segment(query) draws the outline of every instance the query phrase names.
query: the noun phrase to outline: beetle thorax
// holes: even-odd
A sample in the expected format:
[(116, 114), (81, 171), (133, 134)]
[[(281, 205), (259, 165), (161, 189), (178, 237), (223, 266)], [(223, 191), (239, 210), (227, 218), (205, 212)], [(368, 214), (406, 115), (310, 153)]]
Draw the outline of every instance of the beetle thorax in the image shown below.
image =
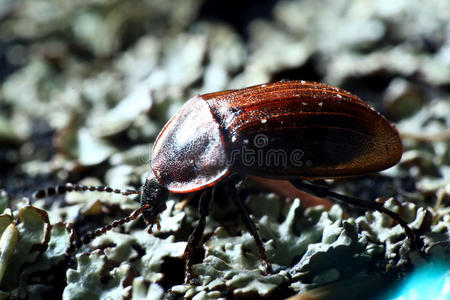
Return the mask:
[(160, 182), (167, 186), (169, 191), (177, 193), (186, 193), (204, 188), (213, 184), (222, 178), (227, 174), (229, 169), (224, 139), (219, 124), (213, 115), (206, 101), (199, 97), (195, 97), (190, 100), (181, 108), (179, 112), (172, 117), (160, 133), (154, 145), (152, 157), (152, 168)]

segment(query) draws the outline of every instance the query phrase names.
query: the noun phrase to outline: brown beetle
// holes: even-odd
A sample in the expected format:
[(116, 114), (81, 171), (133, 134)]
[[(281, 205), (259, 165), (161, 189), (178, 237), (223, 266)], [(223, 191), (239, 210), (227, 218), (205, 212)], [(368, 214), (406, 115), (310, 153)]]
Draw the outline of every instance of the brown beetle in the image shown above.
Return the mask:
[[(187, 283), (193, 278), (192, 267), (193, 253), (201, 238), (210, 201), (213, 196), (212, 187), (222, 181), (228, 183), (234, 199), (243, 214), (245, 223), (256, 241), (261, 259), (267, 271), (272, 272), (262, 242), (235, 188), (237, 182), (246, 176), (251, 175), (275, 179), (288, 179), (296, 186), (322, 196), (329, 196), (348, 202), (387, 213), (401, 224), (410, 238), (415, 239), (414, 234), (404, 220), (378, 203), (350, 198), (304, 183), (299, 180), (309, 180), (346, 177), (383, 170), (397, 163), (402, 156), (402, 144), (397, 131), (384, 117), (356, 96), (344, 90), (320, 83), (301, 81), (285, 81), (254, 86), (238, 90), (232, 90), (194, 96), (172, 117), (161, 131), (154, 144), (151, 160), (151, 170), (142, 189), (140, 208), (128, 216), (85, 236), (74, 248), (111, 229), (136, 218), (142, 213), (149, 225), (157, 224), (159, 215), (166, 207), (165, 203), (169, 192), (184, 193), (203, 190), (199, 205), (200, 221), (188, 241), (185, 253)], [(58, 193), (76, 190), (96, 190), (121, 193), (121, 191), (103, 187), (70, 186), (59, 187)], [(35, 194), (39, 198), (49, 194), (48, 190)], [(126, 190), (123, 194), (140, 193)]]
[[(398, 162), (402, 154), (402, 145), (397, 131), (384, 117), (367, 104), (347, 91), (319, 83), (299, 81), (288, 81), (255, 86), (239, 90), (234, 90), (197, 96), (191, 99), (173, 116), (160, 133), (154, 145), (151, 165), (157, 180), (171, 192), (184, 193), (202, 189), (215, 184), (230, 173), (259, 176), (277, 179), (308, 179), (335, 178), (373, 172), (385, 169)], [(247, 153), (270, 159), (270, 150), (279, 149), (287, 154), (298, 153), (306, 164), (299, 166), (300, 161), (287, 159), (283, 167), (269, 165), (274, 160), (259, 161), (244, 158)]]

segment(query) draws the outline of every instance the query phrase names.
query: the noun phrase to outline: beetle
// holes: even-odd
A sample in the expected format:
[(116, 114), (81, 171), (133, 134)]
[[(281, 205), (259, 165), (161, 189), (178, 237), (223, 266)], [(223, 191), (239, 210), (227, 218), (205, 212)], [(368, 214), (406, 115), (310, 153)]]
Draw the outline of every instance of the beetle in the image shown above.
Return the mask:
[(151, 157), (151, 169), (140, 192), (115, 190), (107, 187), (61, 186), (56, 189), (42, 190), (36, 193), (35, 198), (41, 198), (49, 194), (88, 190), (121, 193), (125, 195), (136, 193), (140, 194), (141, 207), (126, 217), (89, 233), (72, 248), (77, 248), (113, 228), (135, 219), (141, 214), (150, 227), (158, 223), (159, 214), (165, 210), (169, 193), (189, 193), (202, 190), (199, 205), (200, 220), (188, 240), (185, 252), (185, 282), (190, 282), (194, 277), (192, 269), (194, 251), (202, 236), (214, 186), (220, 183), (226, 183), (249, 231), (255, 239), (261, 260), (269, 274), (272, 270), (256, 228), (239, 196), (236, 184), (249, 175), (290, 181), (297, 187), (322, 196), (330, 196), (347, 202), (387, 213), (402, 225), (410, 239), (415, 239), (414, 234), (405, 221), (398, 215), (386, 209), (379, 203), (351, 198), (302, 182), (302, 180), (331, 179), (348, 177), (383, 170), (397, 163), (402, 156), (402, 142), (396, 129), (387, 119), (362, 100), (348, 91), (321, 83), (302, 81), (284, 81), (253, 86), (248, 88), (197, 95), (186, 102), (181, 108), (167, 123), (156, 138)]

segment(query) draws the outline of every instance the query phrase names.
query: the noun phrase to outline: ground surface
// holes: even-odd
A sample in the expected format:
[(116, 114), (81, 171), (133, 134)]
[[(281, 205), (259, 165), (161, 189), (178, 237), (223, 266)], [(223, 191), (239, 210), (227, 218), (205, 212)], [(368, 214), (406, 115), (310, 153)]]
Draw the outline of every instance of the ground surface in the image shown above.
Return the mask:
[[(387, 291), (391, 285), (431, 261), (449, 259), (450, 143), (450, 3), (446, 1), (344, 1), (323, 0), (287, 1), (236, 1), (166, 0), (130, 1), (20, 1), (0, 0), (0, 187), (5, 190), (0, 197), (0, 251), (0, 297), (90, 299), (187, 297), (196, 299), (219, 298), (275, 298), (286, 297), (320, 288), (331, 293), (330, 300), (342, 294), (359, 298), (373, 295), (369, 291)], [(252, 187), (247, 189), (246, 202), (259, 229), (275, 272), (267, 277), (259, 262), (254, 242), (237, 216), (237, 209), (223, 196), (212, 206), (204, 238), (206, 242), (199, 251), (194, 271), (199, 277), (199, 286), (183, 286), (183, 252), (187, 238), (198, 218), (195, 199), (182, 210), (174, 208), (184, 197), (171, 196), (161, 219), (162, 230), (149, 236), (141, 219), (95, 240), (74, 257), (65, 254), (73, 234), (70, 223), (79, 234), (124, 216), (139, 206), (133, 198), (95, 193), (76, 194), (36, 201), (31, 208), (22, 198), (45, 186), (68, 182), (138, 189), (148, 171), (151, 146), (162, 126), (184, 102), (195, 94), (248, 86), (283, 79), (320, 81), (347, 89), (368, 102), (394, 122), (401, 134), (404, 146), (403, 158), (397, 166), (379, 174), (327, 183), (332, 190), (366, 199), (394, 196), (384, 205), (403, 216), (424, 242), (424, 252), (413, 251), (401, 227), (386, 216), (334, 206), (329, 212), (322, 207), (306, 207), (303, 199), (291, 200)]]

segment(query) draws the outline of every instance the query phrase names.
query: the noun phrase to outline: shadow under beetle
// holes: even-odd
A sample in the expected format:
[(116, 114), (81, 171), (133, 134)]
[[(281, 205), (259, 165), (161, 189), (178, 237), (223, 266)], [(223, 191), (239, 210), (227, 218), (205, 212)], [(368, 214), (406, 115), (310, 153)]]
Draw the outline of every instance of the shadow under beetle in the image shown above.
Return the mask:
[(400, 216), (384, 207), (380, 203), (352, 198), (329, 191), (324, 188), (305, 183), (301, 180), (332, 179), (346, 177), (383, 170), (397, 163), (402, 156), (402, 144), (398, 132), (385, 117), (354, 95), (342, 89), (319, 83), (302, 81), (284, 81), (259, 85), (238, 90), (231, 90), (195, 96), (188, 101), (168, 122), (159, 134), (154, 145), (151, 160), (151, 169), (141, 191), (117, 190), (107, 187), (92, 187), (69, 184), (36, 192), (35, 198), (75, 191), (97, 191), (121, 193), (125, 195), (140, 194), (141, 207), (128, 216), (87, 234), (72, 245), (70, 251), (74, 251), (94, 238), (118, 226), (135, 219), (141, 214), (150, 227), (158, 223), (159, 214), (165, 210), (169, 193), (187, 193), (202, 190), (199, 205), (200, 220), (188, 240), (185, 252), (185, 281), (189, 284), (194, 277), (192, 269), (194, 251), (201, 240), (210, 203), (214, 193), (214, 185), (223, 180), (231, 192), (246, 225), (256, 242), (260, 258), (268, 274), (273, 271), (256, 228), (239, 196), (236, 184), (248, 175), (291, 181), (294, 186), (322, 197), (330, 197), (387, 214), (401, 224), (414, 246), (417, 241), (415, 234)]

